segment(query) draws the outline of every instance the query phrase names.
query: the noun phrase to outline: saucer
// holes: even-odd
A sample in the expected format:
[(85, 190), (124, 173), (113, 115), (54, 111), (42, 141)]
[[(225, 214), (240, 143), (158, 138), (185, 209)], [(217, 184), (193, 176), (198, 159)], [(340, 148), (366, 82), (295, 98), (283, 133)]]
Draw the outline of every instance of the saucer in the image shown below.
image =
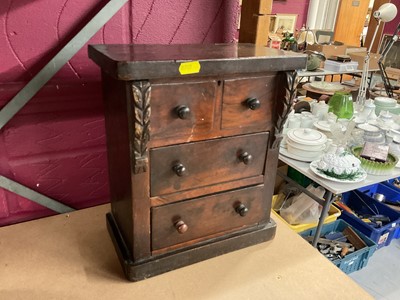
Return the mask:
[(289, 152), (286, 148), (280, 147), (279, 152), (281, 154), (286, 157), (299, 161), (304, 162), (311, 162), (316, 159), (316, 157), (312, 158), (307, 158), (296, 155)]

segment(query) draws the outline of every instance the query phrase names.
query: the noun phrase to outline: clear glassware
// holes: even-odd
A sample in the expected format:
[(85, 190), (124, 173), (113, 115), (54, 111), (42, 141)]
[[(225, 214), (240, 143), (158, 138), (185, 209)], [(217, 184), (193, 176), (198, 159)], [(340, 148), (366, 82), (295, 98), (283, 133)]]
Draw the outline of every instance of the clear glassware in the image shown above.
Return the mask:
[(351, 137), (349, 141), (349, 147), (350, 149), (356, 146), (362, 146), (364, 143), (364, 131), (360, 129), (356, 128), (352, 130)]

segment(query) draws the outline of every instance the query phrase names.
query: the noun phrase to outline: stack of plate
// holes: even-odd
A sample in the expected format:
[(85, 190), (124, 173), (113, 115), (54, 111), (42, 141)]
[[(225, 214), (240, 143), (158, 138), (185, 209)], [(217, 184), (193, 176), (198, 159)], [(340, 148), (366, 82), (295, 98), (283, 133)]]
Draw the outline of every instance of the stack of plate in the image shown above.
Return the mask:
[(376, 97), (374, 100), (375, 108), (375, 112), (378, 116), (381, 111), (387, 111), (394, 114), (400, 114), (400, 106), (398, 103), (397, 105), (397, 100), (392, 98), (386, 97)]
[[(316, 127), (320, 132), (324, 133), (327, 137), (328, 138), (333, 138), (333, 135), (331, 131), (331, 125), (333, 124), (328, 121), (324, 120), (320, 120), (313, 123), (314, 127)], [(343, 133), (346, 129), (346, 127), (338, 123), (332, 123), (335, 124), (339, 124), (341, 127)]]
[(325, 134), (313, 129), (307, 128), (294, 128), (287, 131), (286, 144), (287, 150), (283, 148), (280, 149), (280, 153), (287, 157), (295, 159), (301, 161), (310, 162), (314, 160), (320, 156), (325, 148), (327, 139)]

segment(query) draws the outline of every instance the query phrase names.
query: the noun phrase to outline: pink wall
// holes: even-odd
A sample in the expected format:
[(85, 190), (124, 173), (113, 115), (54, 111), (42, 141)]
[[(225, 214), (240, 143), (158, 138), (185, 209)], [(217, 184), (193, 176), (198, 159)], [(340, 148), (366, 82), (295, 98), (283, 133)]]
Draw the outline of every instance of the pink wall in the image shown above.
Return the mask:
[(305, 24), (306, 24), (309, 2), (309, 0), (286, 0), (284, 1), (273, 1), (272, 12), (273, 14), (277, 13), (286, 14), (296, 14), (298, 15), (296, 25), (296, 29), (300, 30), (304, 23)]
[[(0, 132), (0, 174), (75, 208), (82, 208), (109, 202), (108, 182), (103, 109), (101, 97), (100, 70), (87, 57), (87, 47), (83, 47), (56, 75)], [(1, 0), (0, 5), (0, 108), (6, 104), (51, 58), (107, 1), (102, 0)], [(238, 0), (130, 0), (88, 43), (198, 43), (231, 42), (235, 39), (239, 7)], [(53, 214), (39, 205), (0, 188), (0, 226)]]
[(394, 20), (390, 21), (392, 22), (385, 23), (383, 31), (383, 33), (389, 34), (393, 35), (393, 34), (397, 27), (400, 22), (400, 0), (391, 0), (390, 2), (396, 5), (398, 11), (397, 15)]

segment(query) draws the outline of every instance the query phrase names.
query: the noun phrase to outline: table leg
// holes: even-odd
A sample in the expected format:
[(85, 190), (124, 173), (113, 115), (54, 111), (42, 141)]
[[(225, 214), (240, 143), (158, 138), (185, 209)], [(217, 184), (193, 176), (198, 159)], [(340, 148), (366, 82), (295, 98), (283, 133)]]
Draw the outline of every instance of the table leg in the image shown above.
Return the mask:
[(330, 207), (332, 203), (333, 196), (332, 192), (328, 190), (326, 193), (325, 200), (319, 220), (315, 235), (314, 234), (314, 238), (312, 242), (312, 246), (315, 247), (317, 246), (318, 239), (319, 239), (324, 221), (328, 213)]
[(316, 247), (318, 239), (319, 239), (324, 222), (326, 217), (327, 217), (329, 209), (334, 199), (333, 197), (333, 193), (331, 191), (327, 190), (325, 194), (325, 201), (322, 201), (322, 199), (318, 198), (305, 188), (289, 177), (278, 170), (277, 175), (284, 179), (284, 180), (293, 184), (310, 197), (317, 202), (322, 205), (322, 209), (317, 227), (316, 232), (313, 239), (312, 246)]

